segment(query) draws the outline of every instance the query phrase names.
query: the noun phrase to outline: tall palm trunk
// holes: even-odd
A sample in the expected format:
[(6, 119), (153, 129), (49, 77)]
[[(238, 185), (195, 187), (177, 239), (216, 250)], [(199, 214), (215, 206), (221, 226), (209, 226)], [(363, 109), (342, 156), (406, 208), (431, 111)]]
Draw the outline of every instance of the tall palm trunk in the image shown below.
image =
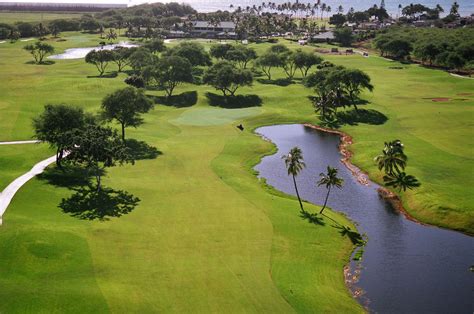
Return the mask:
[(325, 200), (324, 204), (321, 210), (320, 209), (320, 214), (322, 214), (327, 204), (328, 198), (331, 190), (331, 186), (329, 186), (327, 194)]
[(296, 182), (295, 176), (293, 174), (292, 176), (294, 185), (298, 200), (299, 200), (300, 207), (302, 212), (304, 212), (303, 204), (302, 203), (299, 193)]

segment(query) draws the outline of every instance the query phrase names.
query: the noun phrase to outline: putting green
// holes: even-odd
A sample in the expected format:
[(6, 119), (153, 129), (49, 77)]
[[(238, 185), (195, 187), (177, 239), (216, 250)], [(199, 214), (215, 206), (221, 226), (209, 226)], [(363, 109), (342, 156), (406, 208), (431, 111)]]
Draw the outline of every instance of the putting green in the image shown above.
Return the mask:
[(262, 111), (262, 109), (258, 107), (251, 107), (253, 108), (230, 109), (198, 108), (191, 110), (185, 111), (176, 119), (170, 121), (179, 125), (204, 126), (221, 125), (236, 122), (245, 118), (251, 117), (259, 115)]

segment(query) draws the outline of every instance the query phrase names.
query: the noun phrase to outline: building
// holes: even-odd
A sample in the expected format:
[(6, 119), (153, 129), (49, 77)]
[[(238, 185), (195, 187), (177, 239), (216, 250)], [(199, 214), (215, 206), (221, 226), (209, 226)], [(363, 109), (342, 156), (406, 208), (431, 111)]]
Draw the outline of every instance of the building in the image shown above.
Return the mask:
[(192, 26), (190, 31), (192, 35), (196, 37), (209, 38), (235, 38), (238, 36), (235, 32), (236, 26), (234, 22), (226, 22), (226, 21), (213, 24), (207, 21), (191, 21)]
[(334, 33), (331, 31), (326, 31), (312, 37), (312, 42), (321, 42), (319, 43), (326, 42), (330, 42), (334, 40)]

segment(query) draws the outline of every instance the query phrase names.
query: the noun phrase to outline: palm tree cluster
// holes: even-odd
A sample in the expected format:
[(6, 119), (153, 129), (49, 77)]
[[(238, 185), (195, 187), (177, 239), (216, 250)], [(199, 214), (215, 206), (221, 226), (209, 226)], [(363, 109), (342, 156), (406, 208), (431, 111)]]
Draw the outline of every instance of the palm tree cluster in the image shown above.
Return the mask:
[(401, 191), (405, 191), (408, 189), (413, 189), (421, 185), (419, 181), (414, 176), (406, 174), (404, 171), (407, 164), (407, 157), (404, 152), (404, 146), (400, 140), (392, 140), (394, 141), (385, 142), (383, 151), (381, 155), (379, 155), (374, 159), (378, 166), (379, 170), (383, 170), (385, 174), (383, 179), (386, 186), (395, 188)]
[[(319, 19), (323, 20), (325, 13), (329, 14), (332, 10), (331, 6), (328, 5), (319, 1), (312, 4), (310, 2), (306, 3), (302, 3), (297, 0), (294, 2), (289, 1), (284, 3), (279, 4), (270, 1), (266, 2), (262, 2), (261, 5), (246, 6), (246, 7), (237, 6), (237, 7), (232, 4), (230, 6), (231, 9), (235, 9), (234, 12), (239, 13), (249, 13), (253, 14), (260, 15), (264, 13), (275, 13), (290, 16), (290, 17)], [(342, 12), (343, 10), (342, 5), (337, 8), (338, 12)]]
[[(296, 178), (306, 165), (305, 166), (302, 150), (298, 147), (293, 147), (287, 155), (282, 156), (286, 166), (288, 174), (292, 176), (292, 178), (295, 190), (300, 206), (301, 213), (305, 215), (308, 214), (304, 209), (297, 185)], [(342, 188), (344, 181), (342, 178), (338, 177), (338, 169), (333, 167), (327, 166), (327, 173), (320, 173), (320, 178), (317, 182), (317, 186), (326, 186), (327, 192), (323, 206), (319, 213), (322, 214), (327, 205), (328, 200), (332, 187)]]

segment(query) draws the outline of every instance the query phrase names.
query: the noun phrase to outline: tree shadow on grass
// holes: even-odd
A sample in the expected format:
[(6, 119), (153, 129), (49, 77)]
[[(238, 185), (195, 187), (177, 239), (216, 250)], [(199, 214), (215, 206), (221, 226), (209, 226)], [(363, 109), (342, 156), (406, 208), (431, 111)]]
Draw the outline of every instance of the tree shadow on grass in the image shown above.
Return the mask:
[(244, 108), (261, 106), (263, 100), (257, 95), (245, 95), (227, 96), (219, 95), (209, 92), (205, 94), (208, 99), (210, 107), (212, 106), (230, 109)]
[(87, 78), (116, 78), (118, 76), (118, 72), (117, 71), (113, 71), (111, 72), (105, 73), (101, 76), (99, 75), (91, 76), (87, 76)]
[[(91, 181), (92, 177), (89, 172), (85, 169), (81, 167), (70, 165), (63, 165), (63, 168), (61, 169), (57, 167), (49, 167), (42, 173), (37, 176), (40, 180), (45, 180), (50, 184), (56, 186), (62, 187), (71, 188), (82, 186), (91, 186)], [(105, 171), (102, 171), (101, 175), (104, 175)]]
[(59, 205), (63, 212), (69, 214), (73, 217), (85, 220), (98, 220), (103, 221), (108, 220), (112, 217), (120, 217), (133, 211), (140, 201), (140, 199), (125, 191), (108, 188), (104, 187), (100, 190), (83, 187), (74, 189), (76, 192), (68, 198), (63, 199)]
[(154, 101), (156, 103), (168, 106), (170, 106), (178, 108), (190, 107), (196, 104), (198, 99), (198, 95), (197, 91), (190, 91), (188, 92), (184, 92), (178, 95), (173, 95), (169, 97), (165, 96), (150, 96)]
[(271, 85), (283, 86), (284, 87), (293, 84), (293, 81), (290, 79), (286, 78), (274, 79), (272, 80), (268, 79), (261, 78), (257, 79), (257, 81), (262, 84)]
[(40, 65), (52, 65), (56, 63), (55, 61), (51, 60), (45, 60), (40, 63), (36, 63), (35, 61), (31, 61), (25, 62), (25, 64)]
[(351, 241), (354, 245), (361, 246), (365, 244), (365, 242), (362, 236), (362, 235), (357, 232), (352, 230), (350, 227), (344, 226), (333, 226), (337, 229), (340, 229), (339, 234), (340, 232), (341, 236), (347, 236)]
[(155, 147), (148, 145), (146, 142), (133, 139), (126, 139), (125, 144), (130, 150), (130, 154), (132, 155), (135, 160), (154, 159), (158, 157), (160, 155), (162, 155), (162, 152), (160, 151)]
[(361, 123), (373, 125), (381, 125), (385, 123), (388, 119), (384, 114), (378, 111), (371, 109), (360, 109), (356, 110), (351, 108), (351, 110), (339, 112), (338, 111), (336, 115), (338, 123), (342, 125), (357, 125)]
[(305, 220), (308, 220), (308, 222), (314, 224), (324, 226), (325, 224), (325, 223), (322, 217), (316, 213), (310, 213), (306, 211), (300, 211), (300, 217)]

